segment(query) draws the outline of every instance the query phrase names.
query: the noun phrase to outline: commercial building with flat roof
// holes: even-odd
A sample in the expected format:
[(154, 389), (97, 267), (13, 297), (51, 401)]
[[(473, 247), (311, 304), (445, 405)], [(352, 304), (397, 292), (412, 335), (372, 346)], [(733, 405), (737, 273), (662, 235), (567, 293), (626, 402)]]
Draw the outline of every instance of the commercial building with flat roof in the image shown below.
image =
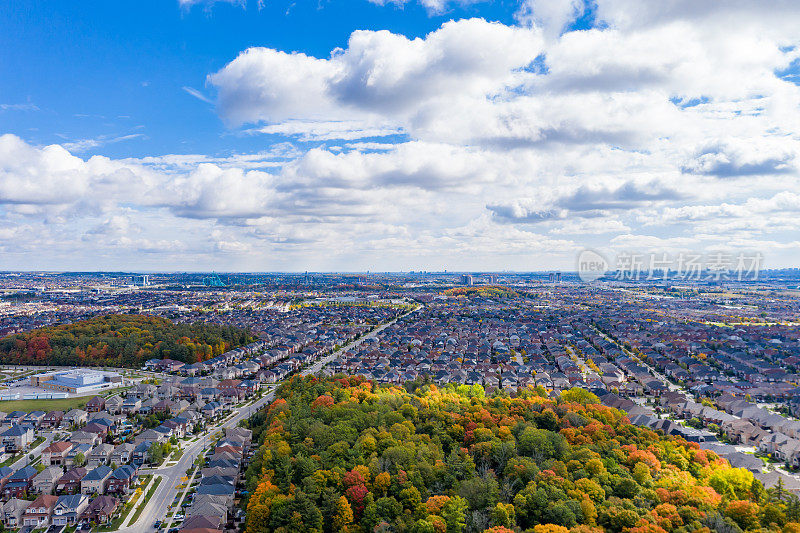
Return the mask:
[(30, 377), (30, 382), (32, 386), (57, 391), (72, 393), (81, 393), (110, 387), (112, 383), (117, 383), (121, 382), (122, 378), (117, 372), (108, 372), (79, 368), (65, 371), (58, 371), (35, 375)]

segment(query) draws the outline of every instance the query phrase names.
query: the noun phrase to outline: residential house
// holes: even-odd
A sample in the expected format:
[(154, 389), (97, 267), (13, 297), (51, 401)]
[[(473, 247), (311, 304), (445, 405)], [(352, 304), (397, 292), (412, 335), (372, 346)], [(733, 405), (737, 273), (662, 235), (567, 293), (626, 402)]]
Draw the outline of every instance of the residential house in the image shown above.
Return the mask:
[(65, 463), (68, 452), (73, 448), (73, 443), (68, 441), (59, 441), (51, 444), (44, 449), (41, 456), (42, 464), (46, 466), (55, 465), (61, 465)]
[(82, 514), (87, 507), (89, 502), (89, 497), (83, 494), (72, 494), (68, 495), (60, 496), (53, 509), (52, 520), (52, 524), (58, 526), (66, 526), (74, 524), (78, 521), (78, 517)]
[(119, 445), (115, 447), (109, 458), (109, 461), (117, 465), (122, 465), (127, 463), (131, 461), (132, 455), (135, 445), (131, 443), (126, 442)]
[(81, 518), (99, 524), (105, 524), (109, 522), (120, 505), (120, 501), (114, 497), (102, 495), (93, 499), (81, 516)]
[(766, 436), (758, 443), (758, 447), (761, 452), (770, 454), (774, 453), (791, 440), (789, 437), (780, 433), (774, 433)]
[(82, 431), (74, 431), (71, 435), (70, 439), (73, 444), (87, 444), (91, 446), (94, 446), (102, 442), (101, 438), (98, 434)]
[(152, 429), (152, 430), (160, 436), (159, 442), (164, 442), (170, 439), (174, 434), (171, 428), (162, 424)]
[(126, 399), (133, 397), (141, 399), (153, 397), (157, 391), (157, 387), (153, 385), (149, 384), (141, 384), (127, 391)]
[(800, 440), (789, 438), (789, 440), (777, 447), (774, 453), (774, 457), (794, 467), (800, 465)]
[(23, 425), (31, 425), (35, 428), (41, 426), (43, 418), (47, 414), (45, 411), (37, 410), (29, 413), (23, 420)]
[(103, 443), (96, 446), (92, 451), (87, 459), (87, 467), (93, 468), (107, 463), (111, 454), (115, 448), (112, 444)]
[(134, 414), (138, 412), (142, 404), (141, 399), (135, 396), (128, 396), (124, 401), (121, 408), (123, 413)]
[(171, 413), (176, 414), (181, 413), (190, 407), (190, 402), (185, 399), (180, 399), (172, 403), (171, 408)]
[(185, 436), (187, 428), (187, 421), (184, 419), (175, 418), (164, 421), (161, 425), (170, 429), (174, 435), (178, 438), (182, 438)]
[(83, 466), (91, 453), (93, 446), (90, 444), (74, 444), (72, 448), (67, 453), (64, 464), (67, 466), (75, 465), (79, 456), (82, 456), (83, 461), (77, 466)]
[(57, 428), (61, 425), (64, 415), (64, 411), (50, 411), (43, 417), (41, 423), (41, 427), (48, 428)]
[(105, 438), (108, 433), (111, 426), (101, 423), (90, 421), (83, 427), (82, 431), (86, 433), (92, 433), (98, 436), (101, 442)]
[(122, 412), (124, 401), (123, 397), (116, 395), (108, 397), (105, 401), (105, 410), (111, 414), (118, 414)]
[(732, 441), (747, 444), (751, 444), (754, 435), (763, 431), (761, 430), (748, 421), (736, 418), (736, 419), (728, 421), (722, 423), (721, 428)]
[(14, 472), (3, 487), (3, 493), (6, 498), (15, 497), (19, 498), (28, 493), (31, 492), (33, 479), (38, 473), (35, 467), (28, 465)]
[(142, 401), (140, 406), (138, 412), (142, 414), (148, 414), (152, 412), (154, 408), (159, 402), (159, 400), (155, 398), (149, 398)]
[(66, 424), (78, 427), (86, 423), (88, 418), (88, 413), (81, 409), (72, 409), (65, 414), (62, 421), (62, 424)]
[(14, 453), (27, 450), (30, 444), (34, 439), (34, 432), (30, 427), (26, 427), (19, 425), (12, 425), (0, 434), (4, 448), (8, 452)]
[(234, 486), (227, 483), (210, 483), (203, 485), (201, 484), (197, 489), (196, 495), (209, 495), (218, 496), (224, 498), (229, 508), (233, 503), (235, 490)]
[(33, 501), (25, 510), (23, 516), (23, 525), (35, 528), (41, 528), (49, 525), (53, 509), (59, 497), (48, 494), (42, 494)]
[(104, 494), (106, 489), (107, 482), (113, 472), (113, 471), (108, 465), (100, 465), (88, 472), (81, 481), (81, 493), (89, 495), (94, 494)]
[(171, 384), (165, 384), (157, 388), (156, 397), (160, 400), (169, 400), (178, 397), (180, 393), (180, 389), (178, 386)]
[(239, 386), (242, 380), (234, 379), (225, 379), (220, 381), (217, 387), (221, 392), (228, 391), (240, 391)]
[(210, 402), (216, 400), (220, 395), (220, 390), (215, 387), (206, 387), (201, 389), (199, 395), (199, 399), (205, 402)]
[(213, 521), (220, 524), (220, 528), (224, 529), (224, 526), (227, 520), (228, 507), (223, 498), (218, 501), (200, 497), (196, 497), (192, 504), (186, 511), (186, 522), (194, 521), (198, 517), (202, 517), (203, 519)]
[(153, 406), (152, 411), (156, 413), (162, 413), (169, 414), (172, 412), (172, 408), (173, 402), (170, 400), (165, 399), (159, 401)]
[(3, 522), (6, 528), (15, 529), (23, 525), (23, 516), (25, 511), (30, 503), (30, 501), (14, 498), (13, 498), (2, 505), (3, 517)]
[[(99, 432), (105, 435), (116, 432), (118, 426), (121, 425), (119, 416), (111, 415), (105, 412), (99, 412), (90, 416), (88, 424), (83, 430), (86, 431)], [(100, 426), (105, 429), (94, 428), (93, 430), (88, 428), (94, 425)]]
[(106, 493), (111, 494), (123, 494), (128, 492), (134, 484), (137, 477), (137, 472), (136, 467), (129, 465), (123, 465), (114, 470), (108, 480)]
[(222, 405), (218, 402), (214, 401), (210, 401), (202, 407), (201, 411), (204, 416), (208, 418), (212, 418), (220, 414), (222, 409)]
[(136, 443), (135, 447), (131, 454), (131, 463), (135, 465), (142, 465), (147, 461), (148, 457), (149, 450), (154, 441), (141, 441), (143, 442)]
[(80, 491), (81, 481), (87, 474), (87, 469), (84, 467), (75, 467), (66, 472), (56, 483), (55, 490), (57, 494), (73, 494)]
[(187, 532), (190, 533), (222, 533), (225, 526), (225, 523), (220, 516), (216, 515), (212, 516), (207, 516), (200, 514), (198, 514), (203, 511), (194, 511), (198, 513), (190, 516), (187, 511), (187, 517), (182, 526), (181, 533)]
[(52, 493), (56, 483), (61, 477), (63, 474), (62, 467), (53, 465), (54, 466), (48, 466), (33, 478), (33, 491), (37, 493), (46, 494)]
[(135, 437), (134, 442), (137, 445), (143, 442), (162, 442), (167, 439), (165, 439), (163, 434), (152, 429), (147, 429)]
[(94, 396), (88, 401), (86, 405), (86, 409), (87, 413), (99, 412), (105, 410), (105, 399), (100, 396)]
[(13, 411), (9, 413), (5, 416), (4, 421), (7, 424), (20, 424), (25, 417), (26, 417), (28, 413), (24, 411)]
[(3, 487), (10, 477), (15, 471), (12, 467), (4, 466), (0, 468), (0, 489)]

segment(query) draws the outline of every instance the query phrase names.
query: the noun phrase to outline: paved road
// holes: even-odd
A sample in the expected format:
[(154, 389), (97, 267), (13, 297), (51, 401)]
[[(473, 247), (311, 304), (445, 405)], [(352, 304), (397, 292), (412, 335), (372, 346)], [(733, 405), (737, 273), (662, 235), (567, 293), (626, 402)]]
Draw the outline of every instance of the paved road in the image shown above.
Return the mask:
[(673, 383), (649, 364), (627, 349), (623, 345), (604, 333), (599, 328), (593, 327), (596, 332), (608, 341), (614, 344), (626, 355), (634, 359), (649, 370), (649, 372), (666, 386), (670, 392), (681, 392), (689, 399), (684, 390), (679, 386)]
[(10, 466), (15, 471), (25, 466), (29, 462), (28, 457), (33, 454), (35, 460), (37, 456), (41, 454), (42, 450), (52, 443), (55, 432), (48, 432), (46, 436), (45, 440), (35, 448), (26, 452), (26, 453)]
[[(235, 415), (221, 424), (207, 430), (202, 434), (200, 439), (187, 445), (181, 458), (176, 465), (154, 469), (143, 469), (141, 473), (150, 473), (160, 475), (163, 479), (136, 522), (118, 530), (122, 533), (138, 533), (155, 531), (153, 525), (156, 520), (163, 520), (168, 511), (169, 505), (173, 502), (178, 492), (177, 485), (195, 460), (205, 448), (208, 443), (206, 437), (217, 431), (221, 428), (234, 427), (242, 420), (273, 400), (275, 395), (275, 388), (253, 404), (237, 411)], [(400, 319), (419, 310), (420, 306), (374, 329), (364, 336), (352, 342), (318, 361), (301, 372), (304, 375), (315, 374), (332, 361), (340, 354), (357, 346), (365, 340), (374, 336)]]
[(208, 443), (207, 437), (223, 428), (235, 427), (240, 421), (272, 401), (274, 397), (274, 389), (254, 403), (239, 410), (232, 417), (200, 434), (201, 438), (185, 446), (183, 455), (175, 465), (153, 469), (143, 469), (141, 473), (150, 473), (160, 475), (163, 479), (136, 522), (116, 531), (127, 533), (139, 533), (156, 531), (153, 525), (156, 520), (163, 520), (168, 511), (169, 506), (173, 501), (179, 490), (177, 486), (181, 483), (181, 479), (197, 457), (201, 454)]
[(398, 320), (411, 314), (423, 308), (420, 306), (374, 329), (365, 335), (348, 344), (301, 371), (301, 375), (310, 375), (318, 373), (323, 367), (327, 365), (341, 354), (359, 345), (367, 339), (374, 337), (383, 330), (393, 324)]
[[(181, 489), (181, 494), (175, 508), (177, 510), (183, 510), (182, 505), (186, 497), (186, 495), (200, 469), (197, 467), (195, 467), (185, 487), (187, 488)], [(165, 522), (164, 529), (168, 530), (171, 529), (173, 520), (174, 517), (171, 517)]]

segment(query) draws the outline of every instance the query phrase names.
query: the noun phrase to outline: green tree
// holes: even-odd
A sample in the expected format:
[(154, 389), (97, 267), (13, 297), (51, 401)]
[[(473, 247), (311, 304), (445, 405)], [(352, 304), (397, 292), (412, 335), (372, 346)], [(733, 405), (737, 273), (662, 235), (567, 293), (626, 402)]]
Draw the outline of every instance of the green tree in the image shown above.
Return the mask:
[(447, 528), (447, 533), (461, 533), (466, 521), (466, 512), (468, 509), (468, 504), (464, 499), (458, 496), (454, 496), (445, 503), (442, 509), (442, 517), (445, 521)]
[(560, 396), (562, 401), (570, 403), (589, 404), (597, 404), (601, 402), (596, 395), (585, 389), (577, 387), (575, 387), (562, 392)]
[(155, 465), (159, 465), (163, 460), (163, 447), (159, 444), (154, 442), (148, 449), (148, 463)]

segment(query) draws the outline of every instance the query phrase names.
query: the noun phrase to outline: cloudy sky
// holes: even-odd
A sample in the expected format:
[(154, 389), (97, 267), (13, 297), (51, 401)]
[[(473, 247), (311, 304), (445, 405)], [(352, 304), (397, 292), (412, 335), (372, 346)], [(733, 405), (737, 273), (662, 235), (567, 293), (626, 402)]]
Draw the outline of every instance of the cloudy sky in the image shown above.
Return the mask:
[(574, 267), (578, 252), (589, 247), (611, 256), (623, 252), (761, 252), (769, 267), (800, 266), (800, 2), (728, 0), (590, 0), (157, 0), (76, 2), (20, 0), (0, 9), (0, 269), (295, 271), (314, 270), (531, 270)]

